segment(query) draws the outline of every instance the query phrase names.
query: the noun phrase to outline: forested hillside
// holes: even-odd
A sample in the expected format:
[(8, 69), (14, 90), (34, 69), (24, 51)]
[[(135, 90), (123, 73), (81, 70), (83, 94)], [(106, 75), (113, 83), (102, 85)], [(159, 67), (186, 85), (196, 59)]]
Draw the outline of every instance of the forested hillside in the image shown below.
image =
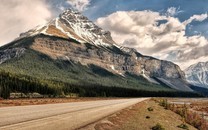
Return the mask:
[(109, 87), (103, 86), (99, 84), (89, 85), (90, 84), (82, 85), (74, 84), (51, 81), (42, 80), (42, 81), (26, 76), (19, 76), (15, 75), (5, 72), (0, 72), (0, 97), (7, 99), (9, 96), (11, 92), (21, 92), (26, 94), (29, 93), (37, 92), (48, 97), (57, 97), (69, 95), (72, 93), (78, 94), (78, 96), (93, 97), (97, 96), (100, 97), (148, 97), (152, 96), (161, 97), (166, 97), (164, 96), (173, 97), (177, 96), (184, 97), (196, 97), (201, 96), (195, 93), (174, 91), (157, 91), (139, 90), (128, 88), (114, 87), (116, 86)]

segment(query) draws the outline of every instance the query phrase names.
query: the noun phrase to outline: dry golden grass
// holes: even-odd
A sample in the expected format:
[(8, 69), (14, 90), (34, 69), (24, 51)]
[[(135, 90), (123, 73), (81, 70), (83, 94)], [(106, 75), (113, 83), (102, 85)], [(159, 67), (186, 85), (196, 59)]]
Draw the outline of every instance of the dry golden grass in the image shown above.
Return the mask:
[[(129, 109), (125, 109), (118, 113), (106, 119), (111, 123), (102, 123), (102, 121), (99, 123), (95, 125), (95, 129), (98, 130), (149, 130), (158, 123), (162, 125), (165, 129), (166, 130), (182, 130), (182, 129), (177, 127), (177, 126), (183, 124), (182, 119), (180, 116), (169, 110), (166, 110), (153, 101), (151, 100), (149, 100), (135, 105), (131, 108)], [(194, 127), (187, 124), (189, 130), (196, 130)], [(148, 109), (149, 107), (153, 108), (153, 111), (149, 111)], [(151, 117), (147, 119), (147, 116)]]
[(208, 116), (208, 101), (201, 102), (199, 101), (197, 102), (195, 102), (191, 103), (190, 107), (194, 110), (197, 111), (207, 113)]

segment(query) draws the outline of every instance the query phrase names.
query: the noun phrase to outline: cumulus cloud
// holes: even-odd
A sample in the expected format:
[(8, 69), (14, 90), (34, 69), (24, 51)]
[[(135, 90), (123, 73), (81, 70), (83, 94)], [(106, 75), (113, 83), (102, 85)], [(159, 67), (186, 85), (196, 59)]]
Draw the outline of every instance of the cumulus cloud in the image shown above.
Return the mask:
[(68, 0), (67, 3), (69, 4), (75, 9), (81, 12), (83, 12), (87, 7), (88, 6), (90, 5), (90, 0)]
[(44, 24), (51, 16), (51, 14), (44, 0), (1, 0), (0, 9), (0, 19), (1, 17), (0, 24), (0, 29), (1, 27), (0, 36), (0, 46), (9, 42), (13, 39), (17, 37), (18, 37), (19, 34), (28, 30), (40, 24)]
[[(200, 35), (190, 36), (186, 36), (186, 31), (187, 25), (193, 21), (202, 21), (207, 18), (207, 14), (198, 15), (194, 15), (187, 20), (183, 22), (179, 21), (179, 19), (168, 15), (162, 15), (157, 12), (150, 11), (144, 10), (146, 11), (119, 11), (102, 18), (97, 19), (96, 24), (102, 27), (107, 30), (111, 31), (113, 39), (119, 44), (123, 46), (131, 47), (136, 49), (143, 54), (153, 56), (162, 59), (166, 60), (170, 60), (181, 65), (183, 69), (189, 65), (182, 64), (182, 62), (191, 61), (194, 63), (194, 61), (196, 62), (202, 57), (208, 56), (208, 50), (205, 48), (208, 48), (208, 41), (205, 37)], [(170, 15), (174, 15), (174, 9), (170, 9), (168, 13), (173, 13)]]

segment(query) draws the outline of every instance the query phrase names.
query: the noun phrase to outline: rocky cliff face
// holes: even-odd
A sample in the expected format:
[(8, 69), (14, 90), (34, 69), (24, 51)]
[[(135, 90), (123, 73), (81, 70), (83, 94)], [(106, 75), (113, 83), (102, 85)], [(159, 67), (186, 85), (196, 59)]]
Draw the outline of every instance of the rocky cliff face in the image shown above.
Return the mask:
[(36, 37), (34, 42), (31, 46), (31, 48), (40, 52), (46, 54), (55, 59), (69, 60), (78, 63), (85, 65), (93, 64), (102, 67), (115, 74), (121, 75), (125, 77), (125, 73), (129, 73), (137, 75), (142, 75), (149, 80), (150, 78), (150, 82), (158, 82), (153, 78), (155, 78), (175, 89), (184, 90), (190, 90), (184, 81), (185, 80), (185, 76), (178, 66), (172, 63), (167, 61), (163, 61), (150, 57), (141, 55), (141, 54), (135, 51), (124, 51), (114, 46), (107, 48), (101, 48), (88, 43), (77, 43), (73, 41), (60, 40), (52, 39), (49, 37)]
[(19, 57), (24, 53), (25, 49), (23, 48), (11, 48), (13, 49), (8, 49), (1, 51), (0, 52), (0, 64), (10, 59), (14, 58)]
[[(192, 91), (187, 85), (185, 81), (185, 76), (179, 67), (171, 62), (167, 61), (163, 61), (152, 57), (144, 56), (133, 49), (119, 46), (113, 41), (111, 37), (110, 32), (105, 31), (97, 26), (79, 13), (71, 10), (67, 10), (57, 18), (49, 22), (48, 24), (38, 27), (20, 35), (18, 39), (22, 39), (30, 37), (34, 37), (33, 43), (29, 47), (34, 50), (38, 51), (47, 55), (54, 59), (68, 60), (85, 65), (93, 64), (101, 67), (115, 74), (125, 77), (125, 73), (129, 73), (137, 75), (141, 75), (151, 82), (159, 84), (162, 82), (175, 89), (186, 91)], [(14, 46), (18, 43), (14, 42)], [(4, 61), (1, 57), (1, 61)], [(59, 37), (58, 39), (55, 37)]]
[(189, 83), (196, 86), (201, 87), (208, 88), (208, 62), (199, 62), (199, 63), (192, 65), (185, 70), (186, 78)]

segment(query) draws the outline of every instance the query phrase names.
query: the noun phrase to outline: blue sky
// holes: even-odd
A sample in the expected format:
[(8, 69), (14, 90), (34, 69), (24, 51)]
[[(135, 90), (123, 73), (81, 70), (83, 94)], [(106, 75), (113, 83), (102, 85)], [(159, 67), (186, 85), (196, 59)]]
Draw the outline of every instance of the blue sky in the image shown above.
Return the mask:
[[(168, 8), (173, 7), (174, 7), (181, 11), (181, 13), (178, 13), (175, 17), (179, 18), (180, 21), (183, 21), (189, 18), (194, 14), (200, 14), (207, 13), (208, 11), (208, 0), (158, 0), (91, 0), (90, 5), (86, 8), (88, 9), (84, 10), (83, 14), (89, 18), (94, 21), (99, 17), (103, 17), (117, 11), (129, 11), (134, 10), (136, 11), (149, 10), (164, 13)], [(200, 33), (208, 38), (208, 19), (202, 22), (194, 22), (191, 24), (193, 28), (187, 28), (187, 35), (195, 35), (197, 30), (198, 33)]]
[(99, 26), (111, 32), (113, 38), (118, 44), (136, 49), (143, 54), (153, 56), (160, 59), (169, 60), (181, 66), (183, 69), (192, 64), (203, 61), (208, 61), (208, 20), (207, 16), (208, 8), (208, 0), (1, 0), (0, 9), (0, 16), (3, 20), (0, 21), (0, 29), (5, 30), (0, 32), (0, 45), (3, 45), (11, 41), (21, 33), (33, 28), (38, 25), (43, 24), (56, 17), (65, 9), (72, 8), (79, 11)]
[[(92, 0), (88, 10), (85, 11), (84, 14), (88, 15), (90, 18), (95, 19), (114, 12), (116, 11), (125, 10), (125, 11), (130, 10), (150, 10), (154, 11), (161, 12), (165, 10), (170, 7), (174, 7), (179, 8), (184, 11), (183, 13), (178, 15), (177, 17), (178, 17), (182, 20), (184, 20), (188, 18), (194, 14), (199, 14), (207, 12), (208, 8), (208, 1), (206, 0), (161, 0), (101, 0)], [(99, 11), (99, 12), (96, 11), (100, 10)]]
[[(175, 7), (181, 13), (179, 13), (173, 17), (177, 17), (180, 21), (183, 21), (189, 18), (193, 15), (196, 14), (200, 14), (207, 13), (208, 11), (208, 0), (156, 0), (87, 0), (89, 1), (89, 5), (85, 7), (87, 8), (81, 12), (91, 20), (94, 21), (100, 17), (103, 17), (113, 13), (113, 12), (120, 11), (129, 11), (133, 10), (136, 11), (149, 10), (162, 13), (165, 13), (167, 9), (171, 7)], [(207, 20), (200, 22), (193, 22), (190, 27), (186, 30), (187, 35), (193, 35), (200, 34), (206, 36), (208, 39), (208, 18)], [(66, 0), (48, 0), (49, 4), (51, 4), (53, 8), (55, 11), (56, 15), (62, 12), (61, 11), (58, 7), (63, 6), (66, 10), (66, 8), (70, 8), (72, 7), (71, 5), (66, 3)]]

